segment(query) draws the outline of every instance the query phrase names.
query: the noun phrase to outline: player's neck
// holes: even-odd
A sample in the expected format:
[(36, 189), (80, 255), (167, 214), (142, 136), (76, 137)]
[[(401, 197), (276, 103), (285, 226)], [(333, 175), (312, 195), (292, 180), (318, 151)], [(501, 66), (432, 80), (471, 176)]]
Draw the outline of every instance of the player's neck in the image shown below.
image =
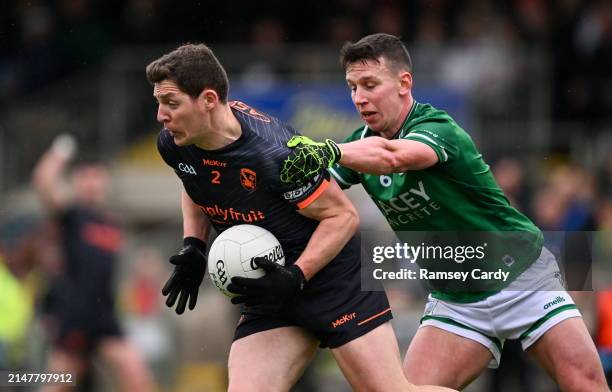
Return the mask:
[(196, 144), (200, 148), (206, 150), (214, 150), (222, 148), (234, 142), (241, 136), (242, 132), (241, 126), (228, 105), (220, 105), (217, 109), (210, 117), (210, 126), (206, 133), (206, 137)]
[(411, 111), (415, 101), (411, 95), (408, 95), (406, 99), (406, 103), (404, 104), (400, 113), (393, 127), (392, 127), (386, 131), (381, 133), (381, 137), (382, 136), (388, 139), (393, 139), (401, 129)]

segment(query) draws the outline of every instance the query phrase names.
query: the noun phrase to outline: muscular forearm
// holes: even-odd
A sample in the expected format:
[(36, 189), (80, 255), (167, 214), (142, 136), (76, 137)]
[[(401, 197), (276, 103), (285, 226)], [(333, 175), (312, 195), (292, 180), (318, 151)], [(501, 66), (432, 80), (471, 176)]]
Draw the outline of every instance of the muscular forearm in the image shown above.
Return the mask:
[(390, 140), (380, 137), (369, 137), (364, 139), (339, 145), (342, 154), (339, 163), (344, 166), (358, 172), (380, 175), (406, 171), (411, 170), (419, 170), (427, 168), (437, 163), (438, 159), (434, 151), (430, 147), (425, 144), (411, 140), (404, 140), (400, 139)]
[(183, 188), (181, 198), (181, 205), (183, 220), (183, 237), (195, 237), (205, 241), (208, 237), (210, 230), (210, 224), (207, 218), (197, 205), (192, 200)]
[(337, 256), (349, 240), (356, 232), (359, 222), (357, 215), (351, 211), (348, 211), (343, 213), (321, 220), (317, 228), (311, 237), (304, 251), (296, 262), (308, 280), (329, 263), (333, 258)]
[(342, 157), (339, 163), (344, 166), (358, 172), (374, 174), (387, 174), (393, 172), (397, 165), (395, 161), (393, 151), (389, 148), (387, 140), (381, 137), (370, 137), (362, 140), (338, 145), (342, 153)]

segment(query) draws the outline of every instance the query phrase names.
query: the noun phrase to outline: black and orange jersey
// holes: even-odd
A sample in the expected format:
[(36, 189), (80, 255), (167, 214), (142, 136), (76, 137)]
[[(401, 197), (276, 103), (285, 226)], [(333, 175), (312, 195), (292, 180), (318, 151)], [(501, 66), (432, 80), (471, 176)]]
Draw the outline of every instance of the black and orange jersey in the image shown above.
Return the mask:
[(63, 263), (61, 273), (51, 281), (45, 302), (45, 311), (54, 314), (59, 314), (63, 317), (72, 312), (80, 314), (77, 318), (84, 320), (88, 311), (95, 311), (98, 316), (112, 313), (114, 309), (114, 276), (122, 243), (122, 231), (113, 218), (103, 212), (79, 205), (74, 205), (59, 213), (57, 222), (61, 244)]
[(257, 111), (244, 103), (235, 101), (230, 103), (231, 109), (242, 128), (242, 134), (237, 140), (222, 148), (215, 150), (204, 150), (194, 145), (182, 147), (176, 146), (169, 132), (162, 130), (158, 137), (158, 149), (165, 162), (174, 169), (189, 196), (208, 217), (216, 230), (220, 232), (234, 225), (249, 224), (261, 226), (275, 235), (283, 247), (287, 263), (293, 263), (305, 247), (318, 222), (303, 216), (295, 210), (307, 207), (329, 186), (329, 174), (324, 170), (317, 174), (305, 185), (288, 185), (280, 182), (280, 171), (284, 160), (291, 150), (285, 144), (297, 131), (275, 118)]

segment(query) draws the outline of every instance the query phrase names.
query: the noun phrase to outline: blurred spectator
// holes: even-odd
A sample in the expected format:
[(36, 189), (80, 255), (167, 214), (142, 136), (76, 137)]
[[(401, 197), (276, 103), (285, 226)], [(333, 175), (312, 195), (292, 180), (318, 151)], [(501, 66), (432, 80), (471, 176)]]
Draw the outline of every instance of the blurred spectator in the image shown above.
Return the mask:
[[(385, 33), (401, 37), (403, 35), (404, 25), (403, 14), (398, 2), (390, 2), (375, 6), (372, 16), (371, 25), (371, 31), (381, 33)], [(353, 40), (360, 38), (356, 37)]]
[(583, 169), (577, 165), (569, 164), (556, 167), (548, 175), (548, 180), (535, 196), (533, 204), (533, 215), (536, 221), (545, 231), (546, 244), (553, 253), (557, 256), (569, 290), (591, 290), (592, 240), (591, 232), (595, 230), (595, 218), (593, 209), (595, 188), (593, 178)]
[(159, 32), (160, 14), (159, 0), (130, 0), (124, 3), (123, 14), (123, 19), (125, 22), (125, 35), (124, 40), (129, 41), (144, 42), (148, 42), (155, 39), (159, 40), (161, 35)]
[(527, 192), (523, 167), (517, 158), (506, 157), (499, 160), (493, 167), (492, 171), (497, 182), (504, 192), (509, 200), (512, 206), (524, 212), (528, 204), (527, 197)]
[[(608, 384), (612, 386), (612, 288), (609, 281), (600, 282), (595, 282), (597, 289), (601, 289), (596, 295), (596, 331), (595, 340), (605, 371)], [(601, 260), (596, 261), (608, 266), (609, 271), (610, 258), (609, 257), (612, 253), (612, 198), (608, 197), (603, 197), (601, 201), (597, 216), (598, 227), (600, 239), (598, 246), (603, 247), (600, 250), (603, 256)], [(607, 193), (611, 190), (607, 188)]]
[[(107, 168), (101, 163), (82, 164), (73, 171), (70, 183), (65, 183), (63, 178), (67, 165), (73, 156), (76, 146), (74, 141), (68, 134), (57, 138), (50, 149), (40, 158), (34, 170), (33, 179), (34, 185), (43, 205), (57, 222), (62, 246), (64, 262), (62, 272), (53, 280), (46, 302), (46, 314), (53, 323), (49, 325), (54, 342), (54, 347), (49, 359), (49, 370), (74, 373), (79, 389), (86, 391), (92, 388), (90, 373), (91, 359), (94, 354), (100, 354), (112, 367), (126, 391), (152, 391), (152, 380), (137, 351), (123, 338), (114, 307), (114, 298), (112, 282), (116, 260), (121, 243), (121, 232), (105, 210), (105, 206), (110, 178)], [(60, 386), (48, 390), (62, 390)]]
[(253, 24), (251, 34), (252, 40), (252, 44), (256, 49), (253, 53), (257, 56), (252, 58), (250, 62), (245, 65), (241, 76), (241, 80), (244, 85), (253, 91), (263, 93), (273, 88), (278, 81), (278, 70), (274, 68), (276, 64), (282, 63), (282, 56), (285, 55), (283, 49), (287, 34), (286, 27), (276, 19), (270, 18), (265, 18), (259, 20)]
[(555, 117), (568, 120), (583, 121), (594, 126), (589, 127), (590, 132), (599, 132), (598, 126), (602, 120), (610, 120), (612, 111), (612, 98), (610, 91), (612, 80), (609, 70), (612, 59), (612, 5), (609, 1), (596, 0), (587, 2), (559, 2), (572, 4), (558, 12), (556, 34), (553, 38), (553, 45), (555, 56), (555, 89), (554, 93)]
[(335, 47), (340, 47), (347, 41), (355, 41), (361, 36), (361, 27), (359, 19), (353, 16), (346, 16), (336, 16), (329, 19), (328, 28), (329, 43)]
[(600, 355), (606, 376), (609, 385), (612, 385), (612, 290), (602, 291), (597, 293), (597, 328), (595, 341)]
[(0, 228), (0, 286), (1, 290), (0, 301), (0, 369), (4, 370), (29, 368), (32, 358), (27, 358), (26, 351), (29, 328), (34, 312), (34, 288), (31, 272), (40, 238), (40, 221), (27, 216), (20, 216), (1, 223)]
[(24, 347), (29, 325), (31, 321), (33, 313), (33, 299), (31, 295), (27, 290), (23, 282), (16, 278), (8, 268), (1, 254), (0, 255), (0, 287), (2, 287), (2, 295), (0, 298), (0, 369), (6, 370), (13, 369), (21, 369), (27, 366), (25, 362), (24, 353)]
[(174, 353), (174, 345), (166, 317), (167, 313), (163, 304), (163, 298), (160, 294), (165, 278), (166, 271), (162, 267), (166, 262), (164, 258), (156, 248), (149, 246), (143, 246), (136, 250), (132, 266), (128, 272), (128, 278), (122, 288), (122, 302), (126, 315), (126, 327), (127, 335), (145, 359), (154, 368), (157, 379), (167, 384), (170, 380), (170, 373), (176, 369), (171, 363)]
[(58, 21), (60, 25), (59, 38), (67, 59), (69, 62), (68, 66), (70, 69), (98, 63), (106, 55), (110, 48), (109, 28), (99, 17), (94, 8), (94, 3), (90, 0), (59, 0), (58, 5)]
[[(168, 354), (168, 338), (163, 325), (163, 312), (161, 290), (165, 277), (166, 272), (161, 267), (166, 262), (158, 250), (150, 247), (144, 247), (137, 250), (131, 271), (123, 289), (123, 305), (129, 316), (129, 322), (133, 335), (135, 344), (139, 347), (147, 359), (152, 362), (162, 360), (164, 355)], [(138, 326), (147, 325), (142, 328)], [(148, 331), (154, 333), (146, 333)]]
[[(439, 79), (445, 85), (470, 95), (473, 99), (475, 104), (486, 114), (502, 117), (509, 116), (508, 103), (511, 99), (513, 91), (512, 87), (518, 79), (520, 67), (519, 58), (514, 55), (516, 42), (512, 29), (507, 27), (509, 22), (506, 15), (496, 13), (492, 3), (474, 0), (467, 3), (462, 9), (457, 19), (457, 31), (452, 36), (451, 45), (439, 67)], [(517, 111), (518, 107), (513, 107), (511, 111)]]

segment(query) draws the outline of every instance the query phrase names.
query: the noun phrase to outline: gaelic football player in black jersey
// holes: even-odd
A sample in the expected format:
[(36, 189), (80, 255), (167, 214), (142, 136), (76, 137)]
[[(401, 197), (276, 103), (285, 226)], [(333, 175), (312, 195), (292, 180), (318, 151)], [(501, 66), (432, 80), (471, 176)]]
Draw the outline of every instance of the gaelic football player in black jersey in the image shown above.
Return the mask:
[[(49, 332), (54, 341), (54, 347), (49, 359), (49, 370), (75, 373), (77, 390), (91, 390), (89, 374), (92, 357), (97, 354), (113, 367), (123, 389), (134, 391), (153, 391), (152, 376), (136, 349), (124, 339), (115, 311), (115, 302), (112, 286), (122, 234), (119, 227), (106, 211), (106, 200), (109, 187), (109, 171), (102, 162), (81, 163), (74, 168), (68, 182), (64, 177), (68, 165), (74, 153), (76, 144), (71, 136), (63, 135), (56, 138), (50, 149), (44, 153), (36, 165), (33, 175), (33, 184), (43, 205), (57, 223), (59, 231), (63, 263), (61, 273), (51, 282), (45, 310), (55, 327)], [(54, 391), (74, 388), (57, 386), (48, 388)]]
[(279, 174), (284, 160), (290, 151), (286, 146), (287, 140), (297, 133), (294, 129), (244, 103), (228, 101), (228, 80), (224, 69), (208, 47), (201, 44), (183, 46), (150, 63), (145, 71), (158, 103), (157, 119), (164, 127), (158, 136), (158, 148), (162, 157), (182, 181), (183, 249), (169, 260), (176, 266), (163, 291), (169, 307), (176, 305), (176, 313), (182, 313), (188, 303), (190, 310), (195, 307), (198, 288), (204, 276), (206, 263), (206, 240), (212, 226), (219, 232), (238, 224), (255, 224), (272, 232), (282, 244), (286, 259), (286, 266), (257, 261), (268, 273), (260, 279), (234, 279), (228, 289), (242, 295), (231, 300), (235, 303), (246, 302), (229, 355), (229, 391), (288, 391), (300, 376), (318, 346), (330, 348), (339, 366), (355, 390), (397, 391), (418, 390), (442, 391), (440, 387), (418, 387), (410, 385), (403, 375), (396, 338), (390, 324), (391, 313), (384, 291), (366, 292), (360, 290), (360, 244), (354, 236), (358, 226), (358, 216), (353, 206), (325, 171), (314, 173), (307, 183), (301, 185), (281, 184)]

